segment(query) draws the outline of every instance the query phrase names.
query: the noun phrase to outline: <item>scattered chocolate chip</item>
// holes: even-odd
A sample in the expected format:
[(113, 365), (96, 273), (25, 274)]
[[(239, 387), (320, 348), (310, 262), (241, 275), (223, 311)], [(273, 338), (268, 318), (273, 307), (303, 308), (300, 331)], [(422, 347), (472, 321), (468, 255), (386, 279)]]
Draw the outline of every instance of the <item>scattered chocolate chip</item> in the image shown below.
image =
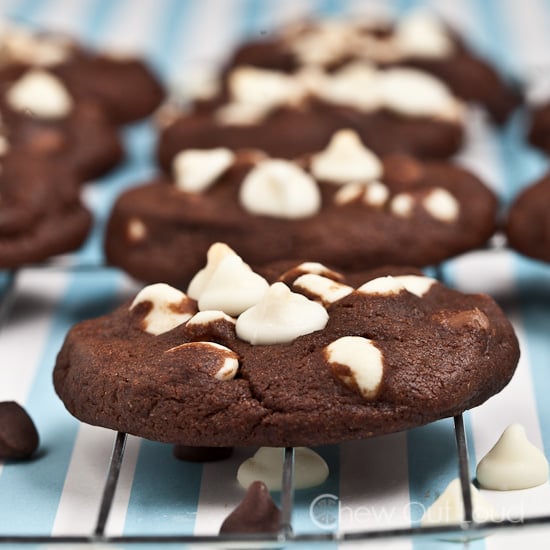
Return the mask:
[(39, 442), (39, 436), (33, 421), (25, 410), (15, 402), (11, 401), (0, 402), (0, 459), (14, 459), (30, 457), (34, 453), (38, 446)]
[(220, 530), (220, 534), (225, 533), (275, 533), (279, 531), (281, 520), (281, 515), (280, 511), (273, 501), (265, 484), (260, 481), (255, 481), (249, 487), (245, 496), (241, 502), (227, 517), (222, 524)]
[(210, 462), (223, 460), (230, 457), (233, 451), (232, 447), (199, 447), (180, 445), (174, 445), (173, 452), (174, 457), (180, 460), (192, 462)]

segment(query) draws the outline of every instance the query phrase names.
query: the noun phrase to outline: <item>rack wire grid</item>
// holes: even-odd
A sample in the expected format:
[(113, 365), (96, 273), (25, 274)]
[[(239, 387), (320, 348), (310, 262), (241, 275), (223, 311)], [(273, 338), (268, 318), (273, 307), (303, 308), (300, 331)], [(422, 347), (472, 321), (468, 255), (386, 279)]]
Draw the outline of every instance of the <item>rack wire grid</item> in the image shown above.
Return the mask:
[[(550, 528), (550, 514), (510, 517), (493, 521), (479, 522), (474, 519), (471, 486), (472, 480), (466, 433), (463, 415), (457, 415), (453, 419), (457, 472), (460, 482), (462, 503), (464, 513), (463, 520), (460, 524), (424, 527), (417, 523), (407, 527), (383, 527), (349, 532), (336, 528), (315, 532), (296, 532), (293, 528), (293, 512), (295, 493), (293, 485), (295, 448), (289, 447), (284, 449), (280, 498), (281, 522), (279, 532), (275, 534), (226, 534), (212, 535), (140, 533), (114, 536), (106, 532), (107, 522), (113, 505), (121, 470), (128, 435), (121, 432), (116, 433), (95, 524), (91, 532), (67, 535), (57, 535), (36, 533), (10, 534), (9, 528), (0, 530), (0, 546), (58, 545), (66, 547), (71, 544), (98, 545), (128, 545), (147, 544), (153, 547), (160, 545), (195, 544), (205, 547), (217, 546), (230, 547), (279, 547), (283, 545), (302, 545), (380, 543), (401, 540), (453, 541), (469, 548), (472, 541), (497, 532)], [(0, 300), (0, 333), (8, 321), (10, 312), (15, 300), (17, 271), (11, 271), (6, 279), (3, 294)], [(55, 261), (36, 267), (40, 270), (64, 270)], [(103, 267), (79, 265), (73, 268), (81, 271), (100, 271)], [(440, 281), (444, 282), (444, 270), (437, 265), (432, 272)], [(369, 500), (369, 495), (365, 495), (365, 502)]]

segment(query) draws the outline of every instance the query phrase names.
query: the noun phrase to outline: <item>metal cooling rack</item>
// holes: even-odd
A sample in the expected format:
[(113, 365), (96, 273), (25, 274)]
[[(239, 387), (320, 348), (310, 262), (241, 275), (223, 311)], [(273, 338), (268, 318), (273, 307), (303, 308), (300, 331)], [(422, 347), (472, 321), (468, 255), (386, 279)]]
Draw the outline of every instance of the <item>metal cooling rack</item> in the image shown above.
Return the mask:
[[(182, 544), (199, 544), (207, 547), (221, 544), (225, 547), (278, 547), (282, 544), (327, 543), (355, 543), (363, 541), (381, 541), (403, 538), (428, 538), (461, 541), (467, 545), (469, 540), (479, 538), (490, 532), (525, 528), (550, 527), (550, 515), (510, 518), (497, 521), (477, 522), (473, 517), (469, 456), (463, 416), (458, 414), (454, 419), (454, 429), (459, 477), (464, 514), (463, 520), (460, 524), (428, 527), (417, 526), (348, 532), (335, 531), (294, 534), (292, 524), (294, 497), (293, 481), (294, 477), (294, 447), (284, 448), (281, 499), (281, 524), (278, 534), (258, 534), (182, 535), (142, 534), (123, 536), (110, 536), (105, 533), (107, 523), (112, 506), (122, 465), (127, 438), (127, 434), (122, 432), (116, 434), (99, 510), (93, 532), (80, 535), (56, 536), (35, 534), (21, 535), (0, 534), (0, 545), (58, 544), (63, 546), (70, 544), (144, 544), (159, 545)], [(8, 272), (4, 293), (0, 298), (0, 328), (5, 322), (15, 296), (14, 290), (17, 271)], [(444, 281), (443, 271), (439, 265), (434, 269), (437, 280)], [(72, 266), (79, 270), (99, 269), (104, 266)], [(43, 264), (45, 268), (67, 268), (54, 262)]]

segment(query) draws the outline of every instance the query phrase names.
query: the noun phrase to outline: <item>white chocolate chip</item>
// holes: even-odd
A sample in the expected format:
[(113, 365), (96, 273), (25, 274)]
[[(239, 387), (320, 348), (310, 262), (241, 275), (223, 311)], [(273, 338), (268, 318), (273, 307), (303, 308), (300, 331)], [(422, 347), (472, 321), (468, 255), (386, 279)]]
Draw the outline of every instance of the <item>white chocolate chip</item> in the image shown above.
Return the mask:
[(443, 188), (435, 188), (426, 196), (422, 202), (423, 207), (428, 211), (431, 216), (441, 221), (449, 223), (456, 221), (458, 218), (460, 209), (460, 205), (456, 199), (450, 192)]
[(404, 56), (427, 58), (444, 58), (450, 56), (454, 49), (453, 44), (445, 28), (438, 19), (426, 12), (417, 12), (403, 18), (397, 26), (395, 39), (397, 46)]
[(393, 68), (384, 71), (382, 82), (382, 92), (385, 107), (406, 116), (437, 116), (441, 118), (454, 120), (462, 116), (463, 108), (462, 104), (458, 102), (444, 83), (431, 75), (412, 68)]
[(259, 105), (239, 103), (232, 102), (217, 108), (213, 116), (219, 124), (226, 125), (247, 126), (259, 123), (266, 115), (268, 110), (265, 106)]
[(389, 276), (379, 277), (367, 282), (356, 290), (364, 294), (385, 295), (397, 294), (405, 290), (419, 297), (423, 297), (436, 282), (435, 279), (423, 276), (413, 275), (405, 275), (401, 276)]
[(29, 111), (34, 115), (38, 117), (51, 118), (60, 118), (68, 115), (73, 107), (73, 101), (71, 97), (63, 84), (57, 77), (50, 73), (42, 70), (31, 70), (26, 73), (7, 90), (6, 97), (8, 104), (14, 109), (20, 111)]
[[(453, 525), (462, 523), (465, 519), (460, 480), (456, 478), (449, 484), (445, 490), (427, 510), (422, 518), (421, 523), (422, 527), (442, 525)], [(476, 522), (497, 521), (500, 519), (498, 514), (495, 509), (491, 506), (474, 486), (470, 485), (473, 513), (473, 518)]]
[(205, 267), (197, 272), (191, 281), (187, 290), (187, 294), (192, 298), (197, 300), (220, 263), (225, 257), (236, 254), (230, 247), (223, 243), (219, 242), (212, 244), (207, 252), (207, 263)]
[(345, 336), (334, 341), (324, 349), (325, 357), (330, 366), (333, 373), (339, 380), (352, 389), (359, 392), (365, 399), (370, 400), (375, 398), (378, 393), (384, 373), (383, 354), (376, 346), (372, 340), (357, 336)]
[(306, 291), (307, 293), (319, 298), (323, 303), (328, 304), (335, 302), (352, 293), (354, 289), (347, 285), (338, 282), (324, 276), (312, 273), (308, 273), (300, 276), (294, 281), (293, 286), (299, 289)]
[[(268, 447), (260, 447), (253, 456), (243, 462), (240, 466), (237, 473), (237, 479), (240, 485), (246, 489), (255, 481), (260, 480), (272, 491), (280, 491), (282, 487), (282, 473), (284, 454), (284, 448)], [(304, 447), (296, 447), (294, 451), (294, 489), (306, 489), (320, 485), (328, 478), (329, 472), (328, 466), (322, 457), (311, 449)]]
[(201, 150), (191, 149), (179, 152), (174, 158), (173, 163), (173, 169), (176, 186), (183, 191), (198, 193), (205, 190), (218, 180), (234, 162), (235, 154), (229, 149), (220, 147), (209, 150)]
[(127, 228), (127, 235), (128, 239), (132, 242), (137, 242), (141, 241), (145, 238), (147, 234), (147, 230), (146, 226), (143, 221), (138, 218), (132, 218), (128, 221)]
[(220, 310), (206, 310), (204, 311), (199, 311), (192, 317), (187, 321), (187, 326), (200, 325), (206, 325), (218, 321), (223, 320), (235, 324), (235, 319), (227, 314)]
[(310, 93), (330, 103), (349, 106), (367, 112), (380, 108), (383, 104), (381, 81), (381, 72), (372, 65), (364, 62), (351, 62), (332, 74), (323, 73), (319, 70), (306, 69), (301, 72), (300, 77), (308, 89)]
[(319, 275), (328, 276), (331, 278), (339, 277), (339, 274), (330, 269), (321, 263), (317, 262), (304, 262), (295, 267), (297, 270), (306, 273), (311, 273)]
[(414, 197), (409, 193), (403, 192), (394, 196), (390, 202), (390, 210), (394, 215), (403, 218), (411, 217), (415, 202)]
[(324, 328), (328, 321), (328, 314), (324, 307), (300, 294), (294, 293), (282, 282), (272, 284), (259, 302), (242, 313), (237, 320), (236, 325), (237, 337), (254, 345), (266, 345), (290, 342), (298, 337)]
[(311, 216), (318, 212), (321, 206), (321, 195), (316, 182), (297, 165), (289, 161), (270, 159), (258, 163), (247, 175), (241, 185), (239, 199), (244, 208), (252, 214), (291, 219), (296, 219)]
[(291, 105), (298, 104), (304, 97), (306, 92), (300, 81), (293, 76), (278, 71), (248, 66), (242, 66), (233, 70), (228, 77), (228, 82), (231, 98), (235, 103), (242, 104), (256, 105), (265, 110), (269, 110), (281, 105)]
[(371, 206), (376, 207), (381, 207), (385, 204), (389, 197), (390, 192), (387, 186), (382, 183), (378, 181), (372, 181), (367, 184), (364, 193), (363, 199), (365, 203)]
[(419, 297), (423, 297), (437, 281), (436, 279), (424, 276), (416, 275), (401, 275), (393, 277), (396, 282), (402, 285), (407, 291)]
[(130, 306), (130, 310), (134, 309), (140, 303), (150, 302), (152, 306), (150, 310), (142, 322), (143, 329), (147, 332), (154, 335), (158, 335), (171, 330), (177, 326), (182, 324), (192, 317), (196, 310), (190, 299), (182, 292), (164, 283), (157, 283), (145, 287), (139, 292)]
[(368, 149), (364, 147), (357, 133), (352, 130), (346, 129), (337, 132), (333, 135), (330, 142), (325, 150), (313, 156), (311, 162), (311, 172), (318, 179), (326, 180), (340, 184), (344, 184), (354, 181), (369, 181), (379, 178), (382, 173), (382, 165), (378, 157)]
[(304, 32), (295, 34), (290, 37), (289, 44), (290, 48), (303, 65), (327, 65), (339, 59), (345, 55), (348, 50), (348, 45), (350, 30), (350, 26), (347, 22), (332, 20), (326, 20), (317, 23), (313, 29), (309, 29)]
[(493, 447), (481, 460), (477, 467), (476, 477), (482, 487), (486, 489), (505, 491), (531, 488), (548, 482), (549, 469), (548, 462), (542, 451), (529, 441), (522, 425), (515, 423), (507, 428)]
[(365, 184), (363, 183), (352, 182), (344, 185), (338, 189), (334, 196), (334, 202), (339, 205), (343, 205), (348, 204), (358, 199), (365, 191)]
[[(191, 351), (206, 355), (200, 363), (200, 366), (207, 365), (213, 377), (221, 381), (229, 380), (234, 378), (238, 372), (239, 364), (238, 355), (230, 349), (218, 343), (206, 341), (193, 342), (185, 343), (169, 349), (166, 353), (174, 353), (182, 351)], [(215, 357), (215, 364), (212, 364), (211, 358)]]
[(198, 301), (199, 310), (220, 310), (232, 316), (238, 315), (260, 301), (270, 286), (265, 279), (255, 272), (237, 255), (229, 255), (221, 260), (199, 296)]

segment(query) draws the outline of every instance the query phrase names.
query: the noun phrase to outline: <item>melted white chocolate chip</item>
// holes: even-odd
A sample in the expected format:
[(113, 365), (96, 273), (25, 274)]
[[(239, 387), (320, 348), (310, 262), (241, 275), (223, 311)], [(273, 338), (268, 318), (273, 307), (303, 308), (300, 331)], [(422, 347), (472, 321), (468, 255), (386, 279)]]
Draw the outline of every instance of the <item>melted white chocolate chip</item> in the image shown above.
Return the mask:
[(317, 184), (314, 179), (293, 162), (282, 160), (271, 159), (259, 162), (247, 175), (241, 185), (239, 196), (240, 202), (245, 209), (252, 214), (291, 219), (297, 219), (311, 216), (318, 212), (321, 207), (321, 195)]
[(6, 99), (10, 107), (18, 111), (27, 111), (40, 118), (59, 118), (67, 116), (73, 108), (73, 100), (61, 81), (51, 73), (36, 69), (27, 72), (7, 89)]
[(482, 488), (503, 491), (509, 490), (526, 489), (540, 485), (548, 481), (549, 466), (546, 458), (542, 452), (528, 440), (523, 426), (517, 423), (509, 426), (489, 452), (483, 457), (477, 467), (476, 477)]
[(233, 163), (236, 155), (229, 149), (220, 147), (208, 150), (202, 150), (190, 149), (179, 152), (174, 158), (173, 163), (173, 169), (176, 186), (183, 191), (198, 193), (204, 191), (217, 181), (227, 170)]
[(238, 337), (254, 345), (266, 345), (290, 342), (299, 336), (323, 329), (328, 321), (328, 314), (324, 307), (300, 294), (294, 293), (283, 282), (278, 282), (271, 285), (260, 301), (242, 313), (236, 321), (236, 332)]
[(335, 302), (352, 293), (354, 289), (351, 287), (315, 273), (310, 273), (299, 276), (292, 285), (320, 299), (323, 303), (328, 304)]
[(367, 282), (357, 289), (360, 292), (366, 294), (390, 295), (399, 293), (405, 290), (419, 297), (423, 297), (437, 281), (433, 278), (416, 275), (402, 275), (400, 276), (384, 276), (373, 279)]
[(374, 399), (378, 393), (384, 372), (383, 355), (372, 340), (357, 336), (345, 336), (334, 341), (324, 349), (325, 357), (330, 366), (335, 377), (347, 386), (361, 394), (367, 400)]
[(364, 146), (356, 132), (348, 128), (337, 132), (333, 135), (326, 149), (319, 153), (313, 155), (311, 162), (311, 172), (318, 179), (325, 180), (339, 184), (346, 184), (352, 181), (370, 181), (379, 178), (382, 174), (382, 165), (379, 158), (371, 151)]
[(207, 263), (205, 267), (198, 271), (192, 279), (187, 290), (187, 294), (192, 298), (197, 300), (220, 263), (225, 257), (236, 254), (229, 246), (224, 243), (218, 242), (210, 246), (207, 252)]
[(187, 296), (182, 292), (164, 283), (158, 283), (144, 287), (137, 295), (130, 306), (130, 310), (134, 309), (138, 304), (146, 302), (151, 303), (151, 309), (143, 320), (143, 327), (146, 332), (154, 335), (158, 335), (171, 330), (189, 320), (196, 310)]
[(237, 316), (261, 300), (269, 287), (267, 281), (253, 270), (237, 255), (227, 255), (218, 264), (198, 297), (198, 304), (199, 310), (220, 310), (231, 316)]
[[(237, 479), (240, 485), (246, 489), (255, 481), (259, 480), (266, 484), (269, 490), (278, 491), (282, 488), (281, 484), (284, 453), (284, 448), (268, 447), (260, 447), (252, 457), (244, 461), (240, 466), (237, 473)], [(296, 447), (294, 457), (294, 489), (304, 489), (314, 487), (323, 483), (327, 478), (329, 474), (328, 466), (322, 457), (311, 449), (304, 447)]]

